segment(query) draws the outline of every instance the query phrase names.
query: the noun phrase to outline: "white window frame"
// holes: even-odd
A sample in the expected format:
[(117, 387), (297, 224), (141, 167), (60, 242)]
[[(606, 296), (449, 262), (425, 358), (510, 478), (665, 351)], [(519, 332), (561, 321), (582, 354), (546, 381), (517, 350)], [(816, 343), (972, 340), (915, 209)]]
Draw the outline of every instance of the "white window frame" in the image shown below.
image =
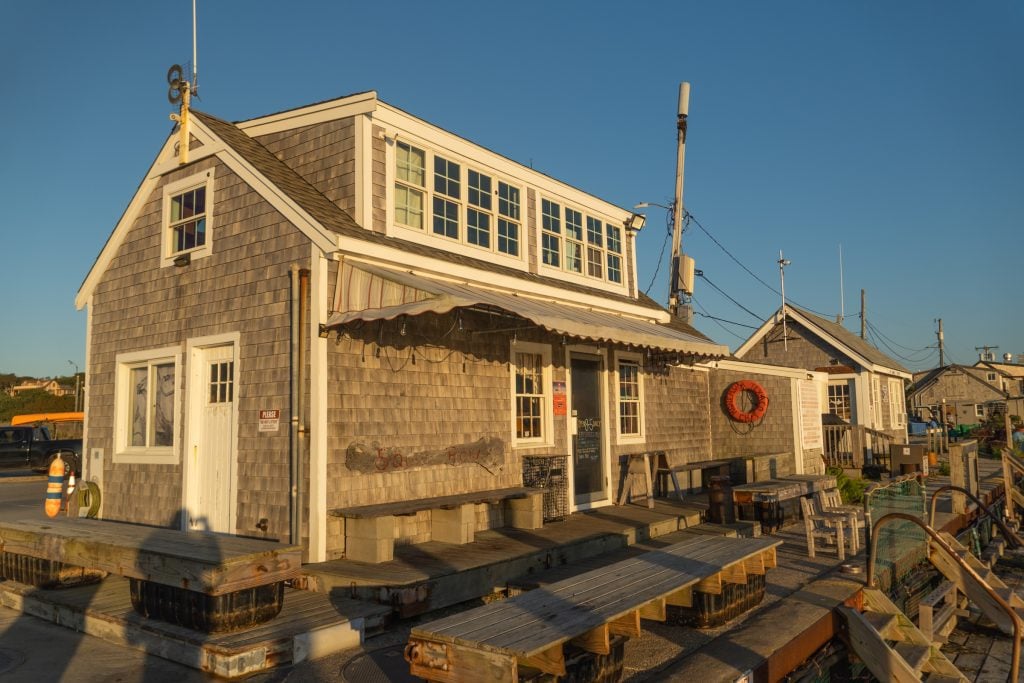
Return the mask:
[[(212, 247), (214, 239), (214, 227), (213, 214), (215, 195), (215, 178), (214, 167), (164, 185), (162, 197), (161, 240), (161, 267), (174, 266), (177, 258), (186, 255), (192, 260), (206, 257), (212, 254)], [(180, 251), (174, 251), (171, 221), (171, 198), (186, 191), (205, 186), (205, 241), (203, 245)]]
[(997, 373), (993, 372), (987, 372), (986, 377), (987, 381), (991, 382), (995, 382), (997, 379)]
[[(554, 444), (552, 392), (552, 351), (550, 345), (531, 342), (510, 341), (509, 365), (511, 406), (510, 411), (511, 443), (513, 448), (549, 446)], [(517, 360), (520, 353), (537, 355), (541, 356), (542, 370), (542, 383), (541, 430), (542, 434), (536, 437), (522, 438), (517, 437), (517, 403), (516, 378), (518, 370)]]
[[(537, 208), (538, 253), (537, 262), (540, 268), (565, 274), (583, 282), (602, 282), (617, 288), (625, 285), (625, 245), (622, 226), (604, 216), (552, 195), (540, 193)], [(559, 230), (555, 232), (544, 229), (544, 202), (559, 206), (558, 216)], [(544, 239), (553, 240), (559, 263), (555, 265), (546, 263), (544, 259)], [(581, 237), (569, 236), (569, 212), (580, 214)], [(570, 244), (577, 245), (581, 251), (578, 255), (579, 271), (569, 266), (576, 261), (570, 258)], [(613, 270), (618, 274), (618, 281), (609, 277), (609, 266), (613, 257), (618, 259), (617, 268)], [(618, 252), (612, 251), (609, 246), (613, 241), (620, 247)], [(600, 275), (592, 275), (593, 266), (600, 271)], [(599, 231), (593, 231), (592, 226), (596, 222), (600, 227)], [(592, 252), (598, 252), (596, 260), (592, 260)], [(611, 239), (611, 231), (615, 230), (615, 238)], [(597, 234), (597, 241), (592, 240)]]
[[(638, 353), (618, 351), (614, 355), (614, 393), (616, 404), (615, 410), (616, 420), (616, 430), (617, 444), (626, 444), (646, 441), (645, 400), (644, 373), (643, 355)], [(620, 386), (621, 378), (620, 369), (623, 362), (637, 366), (638, 402), (638, 426), (639, 432), (635, 434), (626, 434), (621, 432), (622, 420), (622, 403), (620, 399)]]
[[(827, 408), (829, 413), (851, 422), (854, 420), (852, 392), (850, 384), (848, 380), (842, 380), (840, 381), (832, 381), (828, 382), (826, 389)], [(838, 413), (832, 412), (832, 397), (828, 392), (834, 387), (840, 387), (845, 390), (845, 394), (847, 406), (847, 414), (844, 416)]]
[[(477, 256), (481, 253), (489, 253), (520, 263), (526, 258), (527, 245), (525, 237), (526, 187), (503, 175), (449, 151), (437, 151), (427, 144), (403, 136), (396, 140), (388, 170), (390, 175), (388, 209), (392, 224), (396, 229), (417, 235), (416, 239), (429, 238), (434, 244), (459, 245), (459, 252)], [(397, 197), (394, 189), (399, 184), (423, 194), (423, 224), (421, 228), (401, 223), (397, 219)], [(424, 185), (420, 186), (398, 178), (398, 143), (424, 152)], [(435, 190), (435, 161), (437, 156), (459, 167), (459, 197), (455, 198)], [(457, 206), (457, 237), (453, 238), (434, 232), (434, 198), (441, 198)], [(490, 180), (491, 208), (483, 209), (469, 203), (469, 177), (470, 171), (486, 177)], [(471, 209), (487, 215), (489, 219), (489, 245), (485, 247), (469, 242), (469, 213)], [(502, 183), (518, 193), (518, 217), (507, 216), (499, 210), (500, 202), (499, 187)], [(516, 255), (500, 250), (498, 228), (501, 220), (516, 226)]]
[(878, 429), (882, 428), (883, 419), (880, 382), (880, 378), (876, 375), (872, 375), (871, 380), (872, 402), (873, 418), (874, 422), (873, 426)]
[(984, 404), (980, 403), (975, 405), (975, 417), (984, 419), (985, 415), (985, 408)]
[[(182, 355), (180, 347), (166, 347), (156, 349), (118, 354), (116, 358), (114, 408), (113, 462), (127, 464), (177, 464), (179, 460), (182, 411), (181, 407), (184, 388), (184, 379), (182, 371)], [(152, 367), (173, 362), (175, 373), (175, 390), (173, 412), (174, 429), (171, 446), (131, 446), (129, 436), (132, 418), (132, 399), (131, 370), (141, 367)]]
[(895, 378), (888, 378), (888, 385), (889, 402), (891, 427), (896, 428), (905, 426), (905, 401), (902, 381)]

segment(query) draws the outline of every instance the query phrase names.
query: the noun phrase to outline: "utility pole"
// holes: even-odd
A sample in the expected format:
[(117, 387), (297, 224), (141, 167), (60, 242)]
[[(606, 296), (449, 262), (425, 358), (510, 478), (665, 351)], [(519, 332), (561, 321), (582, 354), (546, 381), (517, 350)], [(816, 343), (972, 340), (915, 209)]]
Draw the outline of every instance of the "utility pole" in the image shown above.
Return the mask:
[[(680, 310), (680, 273), (683, 206), (683, 185), (688, 108), (690, 85), (687, 81), (680, 84), (677, 117), (677, 162), (675, 184), (675, 196), (673, 204), (673, 225), (670, 280), (669, 285), (669, 310), (674, 317), (679, 316)], [(684, 311), (685, 321), (690, 323), (689, 306)]]
[(787, 266), (791, 264), (791, 261), (783, 258), (783, 253), (780, 249), (780, 256), (778, 262), (780, 273), (780, 279), (782, 303), (782, 319), (784, 335), (784, 350), (788, 351), (788, 335), (785, 304), (784, 269)]
[(940, 369), (944, 367), (944, 339), (942, 319), (938, 319), (938, 328), (937, 335), (939, 359), (939, 367)]
[(861, 288), (861, 298), (860, 331), (860, 335), (862, 339), (866, 339), (866, 290)]

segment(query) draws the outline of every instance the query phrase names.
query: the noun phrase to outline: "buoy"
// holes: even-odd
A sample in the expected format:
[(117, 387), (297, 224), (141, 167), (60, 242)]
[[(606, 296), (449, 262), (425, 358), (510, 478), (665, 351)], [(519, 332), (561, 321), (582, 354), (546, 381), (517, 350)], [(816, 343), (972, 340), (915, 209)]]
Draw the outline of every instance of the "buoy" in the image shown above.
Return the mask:
[(65, 468), (65, 464), (60, 455), (56, 455), (49, 468), (47, 490), (45, 498), (45, 511), (48, 517), (54, 518), (59, 512), (61, 507)]

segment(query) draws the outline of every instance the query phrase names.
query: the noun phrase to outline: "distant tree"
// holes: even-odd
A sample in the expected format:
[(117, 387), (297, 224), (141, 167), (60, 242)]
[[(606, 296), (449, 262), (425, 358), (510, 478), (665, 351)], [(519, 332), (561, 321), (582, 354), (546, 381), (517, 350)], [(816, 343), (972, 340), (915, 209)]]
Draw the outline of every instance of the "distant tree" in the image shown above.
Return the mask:
[(41, 390), (23, 391), (12, 397), (5, 394), (0, 394), (0, 423), (9, 423), (13, 415), (47, 412), (69, 412), (75, 409), (75, 396), (64, 396), (58, 397)]

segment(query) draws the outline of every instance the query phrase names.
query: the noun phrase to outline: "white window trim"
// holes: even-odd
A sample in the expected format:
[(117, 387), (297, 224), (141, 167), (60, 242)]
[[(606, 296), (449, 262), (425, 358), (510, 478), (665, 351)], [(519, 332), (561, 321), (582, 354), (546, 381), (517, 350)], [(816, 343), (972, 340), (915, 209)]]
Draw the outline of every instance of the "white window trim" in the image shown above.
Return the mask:
[[(554, 445), (552, 390), (552, 354), (550, 345), (531, 342), (510, 341), (509, 373), (511, 404), (510, 411), (510, 432), (512, 448), (531, 448)], [(543, 364), (542, 381), (543, 392), (542, 421), (542, 437), (520, 438), (516, 436), (516, 353), (528, 353), (540, 355)]]
[(905, 410), (903, 406), (904, 400), (904, 395), (902, 382), (897, 379), (890, 378), (888, 382), (889, 406), (890, 410), (891, 428), (901, 427), (905, 425)]
[[(557, 273), (563, 278), (592, 286), (598, 284), (617, 289), (625, 289), (627, 276), (625, 229), (613, 219), (602, 213), (590, 210), (566, 200), (547, 193), (538, 193), (536, 213), (537, 265), (544, 272)], [(559, 241), (559, 266), (544, 264), (542, 242), (544, 233), (542, 207), (545, 200), (557, 204), (560, 208), (559, 218), (561, 231), (557, 234)], [(567, 239), (565, 209), (570, 209), (581, 214), (582, 220), (582, 234), (581, 273), (566, 269), (566, 245)], [(587, 248), (593, 246), (588, 240), (587, 225), (587, 218), (599, 219), (602, 224), (601, 264), (602, 274), (600, 278), (588, 275)], [(608, 254), (617, 255), (620, 259), (620, 282), (616, 282), (608, 278)], [(607, 247), (607, 228), (609, 224), (619, 229), (620, 252), (612, 252)]]
[[(489, 254), (525, 268), (528, 249), (527, 232), (527, 191), (524, 185), (489, 168), (452, 152), (435, 150), (430, 144), (405, 135), (387, 137), (387, 164), (388, 174), (386, 190), (388, 233), (418, 242), (426, 238), (435, 246), (443, 245), (446, 250), (478, 258), (483, 254)], [(397, 222), (394, 188), (397, 182), (416, 187), (397, 178), (397, 142), (417, 148), (424, 152), (424, 186), (417, 189), (423, 192), (424, 202), (423, 212), (424, 224), (422, 230)], [(438, 194), (434, 189), (434, 160), (437, 155), (460, 166), (460, 198), (456, 200), (440, 195), (459, 206), (459, 239), (453, 239), (433, 232), (433, 197)], [(490, 247), (482, 247), (468, 242), (469, 170), (488, 176), (492, 184), (492, 208), (484, 213), (491, 215)], [(497, 189), (500, 182), (519, 190), (519, 217), (515, 222), (519, 225), (518, 255), (511, 255), (498, 249), (498, 222), (499, 218)]]
[[(164, 185), (162, 199), (161, 228), (161, 267), (174, 266), (174, 262), (177, 257), (187, 254), (192, 261), (212, 255), (212, 246), (214, 234), (213, 210), (215, 197), (214, 168), (212, 167), (203, 171), (174, 182)], [(202, 246), (178, 252), (173, 252), (170, 228), (171, 197), (198, 186), (205, 186), (205, 242)]]
[(985, 418), (985, 411), (984, 404), (978, 403), (980, 404), (975, 404), (975, 417), (981, 418)]
[[(182, 354), (179, 346), (118, 354), (116, 358), (114, 410), (113, 464), (175, 464), (179, 463), (181, 424), (181, 409), (184, 386), (184, 378), (182, 374)], [(127, 435), (131, 418), (130, 377), (130, 367), (143, 363), (151, 363), (155, 361), (173, 361), (175, 372), (174, 433), (171, 447), (129, 447)]]
[[(614, 391), (616, 424), (615, 431), (617, 444), (629, 444), (646, 441), (646, 423), (645, 416), (646, 410), (643, 355), (638, 353), (621, 351), (615, 351), (614, 356)], [(637, 375), (639, 398), (639, 434), (621, 434), (621, 405), (619, 397), (619, 390), (620, 374), (619, 370), (621, 362), (634, 363), (639, 367)]]

